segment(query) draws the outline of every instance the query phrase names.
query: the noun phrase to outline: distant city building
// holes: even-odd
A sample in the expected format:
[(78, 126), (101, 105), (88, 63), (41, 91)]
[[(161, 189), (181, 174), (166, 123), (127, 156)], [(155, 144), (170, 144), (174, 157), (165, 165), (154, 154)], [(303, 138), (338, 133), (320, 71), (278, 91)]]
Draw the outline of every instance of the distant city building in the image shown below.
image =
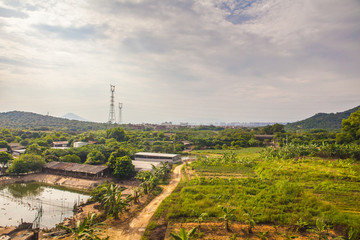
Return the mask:
[(180, 122), (179, 126), (180, 124), (180, 127), (188, 127), (189, 125), (189, 123), (187, 122)]

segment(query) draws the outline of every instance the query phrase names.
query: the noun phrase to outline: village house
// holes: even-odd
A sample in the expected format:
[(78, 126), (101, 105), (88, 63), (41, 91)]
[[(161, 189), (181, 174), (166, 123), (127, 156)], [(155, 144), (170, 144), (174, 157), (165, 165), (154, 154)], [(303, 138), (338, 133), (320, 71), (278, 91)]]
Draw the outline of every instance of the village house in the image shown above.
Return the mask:
[(92, 178), (90, 179), (97, 178), (107, 176), (109, 172), (108, 168), (104, 165), (96, 165), (82, 164), (66, 162), (58, 162), (54, 161), (52, 162), (46, 163), (43, 167), (43, 172), (46, 173), (58, 175), (75, 177), (82, 178)]

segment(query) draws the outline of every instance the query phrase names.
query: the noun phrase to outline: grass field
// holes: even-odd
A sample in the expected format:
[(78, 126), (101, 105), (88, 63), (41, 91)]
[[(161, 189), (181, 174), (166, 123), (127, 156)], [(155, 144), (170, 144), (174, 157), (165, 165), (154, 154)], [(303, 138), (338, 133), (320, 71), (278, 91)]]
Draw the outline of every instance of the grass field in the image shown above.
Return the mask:
[[(252, 239), (288, 239), (295, 236), (301, 239), (337, 239), (342, 236), (346, 239), (359, 239), (359, 233), (356, 237), (356, 230), (360, 229), (360, 164), (351, 160), (324, 159), (318, 158), (306, 158), (283, 160), (260, 160), (260, 148), (251, 148), (234, 151), (215, 150), (194, 152), (199, 156), (197, 161), (187, 165), (184, 169), (184, 179), (170, 196), (164, 200), (156, 212), (149, 227), (144, 234), (144, 239), (154, 239), (155, 234), (169, 239), (169, 232), (179, 232), (179, 226), (188, 229), (199, 221), (201, 214), (206, 213), (208, 217), (204, 219), (203, 228), (197, 230), (196, 239), (226, 239), (239, 237)], [(220, 223), (220, 219), (226, 215), (223, 208), (233, 209), (229, 220), (232, 224), (229, 231), (218, 227), (210, 227)], [(249, 232), (249, 227), (254, 229)]]

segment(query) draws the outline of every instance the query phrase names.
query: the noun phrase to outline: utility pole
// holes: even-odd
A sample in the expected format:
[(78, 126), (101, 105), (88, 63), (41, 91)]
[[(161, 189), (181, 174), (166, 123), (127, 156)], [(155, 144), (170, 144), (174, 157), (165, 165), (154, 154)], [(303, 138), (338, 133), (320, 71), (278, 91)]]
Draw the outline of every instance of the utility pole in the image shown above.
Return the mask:
[(119, 124), (122, 124), (122, 113), (123, 103), (120, 103), (119, 101)]

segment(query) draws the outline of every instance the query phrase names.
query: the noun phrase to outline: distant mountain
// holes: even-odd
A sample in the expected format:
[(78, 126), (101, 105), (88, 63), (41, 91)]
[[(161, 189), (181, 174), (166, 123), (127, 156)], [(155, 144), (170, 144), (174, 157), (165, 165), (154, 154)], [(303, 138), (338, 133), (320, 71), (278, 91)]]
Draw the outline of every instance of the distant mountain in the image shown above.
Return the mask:
[(10, 112), (0, 113), (0, 127), (9, 128), (23, 128), (37, 130), (61, 130), (71, 132), (81, 132), (91, 130), (107, 129), (107, 124), (103, 123), (87, 122), (75, 120), (71, 120), (57, 117), (47, 116), (29, 112), (12, 111)]
[(333, 130), (337, 130), (341, 129), (342, 125), (341, 126), (342, 120), (342, 119), (347, 118), (351, 115), (350, 114), (356, 111), (360, 108), (360, 106), (358, 106), (354, 108), (343, 112), (333, 113), (318, 113), (311, 117), (304, 120), (292, 123), (287, 124), (285, 127), (286, 130), (301, 130), (320, 129)]
[(71, 120), (86, 121), (87, 121), (87, 120), (73, 113), (68, 113), (62, 116), (62, 118), (63, 118)]

